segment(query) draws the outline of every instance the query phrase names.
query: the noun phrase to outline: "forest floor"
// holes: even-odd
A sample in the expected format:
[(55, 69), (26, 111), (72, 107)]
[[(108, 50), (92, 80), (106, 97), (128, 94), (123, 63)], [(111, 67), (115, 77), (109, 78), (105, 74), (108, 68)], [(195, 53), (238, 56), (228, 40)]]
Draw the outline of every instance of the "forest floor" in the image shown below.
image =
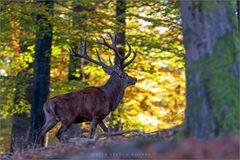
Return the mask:
[(88, 160), (95, 159), (156, 159), (224, 159), (229, 160), (236, 159), (240, 159), (240, 135), (234, 135), (223, 137), (216, 138), (212, 139), (198, 140), (192, 137), (187, 138), (179, 140), (174, 139), (173, 136), (177, 131), (173, 129), (147, 134), (137, 134), (117, 135), (106, 138), (102, 138), (94, 141), (89, 139), (79, 138), (72, 139), (72, 141), (68, 143), (49, 146), (49, 147), (34, 149), (29, 149), (25, 151), (7, 155), (0, 156), (0, 159), (17, 159), (21, 160), (36, 159), (69, 159), (73, 160), (88, 159)]

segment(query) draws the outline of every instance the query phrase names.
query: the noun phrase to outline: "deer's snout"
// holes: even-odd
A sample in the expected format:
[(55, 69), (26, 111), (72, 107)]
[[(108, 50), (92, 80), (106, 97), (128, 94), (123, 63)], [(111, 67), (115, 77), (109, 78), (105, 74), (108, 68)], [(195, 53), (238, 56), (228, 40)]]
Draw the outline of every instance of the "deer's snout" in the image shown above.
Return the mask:
[(137, 82), (137, 78), (134, 78), (134, 82), (132, 83), (136, 84)]
[(131, 85), (135, 85), (137, 81), (137, 78), (133, 78), (131, 77), (129, 84)]

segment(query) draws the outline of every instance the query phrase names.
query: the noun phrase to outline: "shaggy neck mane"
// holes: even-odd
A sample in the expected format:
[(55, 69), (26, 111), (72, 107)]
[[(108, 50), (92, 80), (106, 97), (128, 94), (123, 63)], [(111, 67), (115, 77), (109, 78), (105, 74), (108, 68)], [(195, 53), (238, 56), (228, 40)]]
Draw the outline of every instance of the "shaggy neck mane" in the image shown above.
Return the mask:
[(118, 75), (115, 73), (113, 73), (110, 78), (107, 82), (106, 84), (101, 87), (100, 87), (105, 93), (110, 101), (110, 107), (111, 111), (115, 110), (117, 106), (118, 106), (122, 99), (124, 94), (124, 87), (123, 83), (120, 79)]

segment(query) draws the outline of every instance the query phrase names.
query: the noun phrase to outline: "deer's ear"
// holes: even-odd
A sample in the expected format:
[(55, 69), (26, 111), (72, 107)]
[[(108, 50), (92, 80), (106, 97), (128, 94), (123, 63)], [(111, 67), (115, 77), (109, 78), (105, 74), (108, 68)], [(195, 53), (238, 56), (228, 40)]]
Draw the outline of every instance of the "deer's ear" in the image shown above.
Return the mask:
[(107, 67), (103, 67), (104, 72), (110, 75), (111, 75), (112, 71), (112, 69)]

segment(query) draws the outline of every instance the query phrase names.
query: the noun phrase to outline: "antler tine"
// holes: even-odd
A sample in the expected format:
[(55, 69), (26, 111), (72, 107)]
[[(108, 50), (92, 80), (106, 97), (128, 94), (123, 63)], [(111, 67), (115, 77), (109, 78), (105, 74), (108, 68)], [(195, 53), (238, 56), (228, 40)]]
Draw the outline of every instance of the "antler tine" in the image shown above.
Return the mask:
[(109, 44), (103, 36), (101, 34), (100, 37), (102, 38), (102, 42), (98, 41), (95, 43), (103, 45), (114, 51), (114, 52), (116, 55), (120, 60), (121, 61), (123, 61), (123, 58), (119, 52), (116, 45), (116, 36), (113, 36), (109, 33), (107, 33), (110, 38), (112, 42), (112, 44)]
[(109, 32), (107, 33), (110, 38), (112, 42), (112, 46), (115, 47), (116, 47), (116, 35), (112, 36)]
[(113, 46), (108, 43), (105, 38), (101, 35), (101, 37), (103, 41), (103, 43), (101, 43), (111, 49), (114, 49)]
[(109, 55), (109, 61), (111, 66), (113, 66), (113, 64)]
[[(123, 63), (122, 67), (123, 69), (132, 63), (136, 57), (137, 53), (133, 50), (129, 44), (128, 43), (129, 51), (132, 51), (133, 52), (133, 56), (128, 62), (124, 63)], [(131, 52), (127, 52), (129, 53), (124, 57), (125, 59), (123, 60), (125, 60), (129, 57)]]
[(80, 46), (83, 54), (86, 55), (87, 55), (86, 48), (86, 40), (83, 40), (81, 37), (80, 42)]
[(82, 46), (83, 48), (83, 41), (82, 37), (81, 36), (79, 43), (81, 48)]
[(82, 58), (87, 60), (93, 63), (101, 66), (107, 68), (105, 67), (109, 67), (107, 65), (103, 63), (97, 51), (98, 50), (96, 50), (98, 61), (95, 60), (88, 56), (86, 49), (86, 40), (84, 40), (80, 39), (80, 45), (82, 53), (80, 53), (76, 52), (73, 48), (70, 47), (69, 49), (71, 57), (72, 56), (74, 56)]
[[(108, 35), (112, 42), (112, 44), (109, 44), (103, 36), (101, 34), (100, 36), (102, 39), (102, 41), (97, 41), (97, 44), (100, 44), (105, 46), (114, 51), (115, 55), (119, 58), (121, 64), (120, 65), (122, 69), (123, 69), (132, 63), (136, 57), (136, 52), (132, 49), (130, 44), (127, 41), (128, 49), (129, 49), (127, 54), (126, 56), (122, 56), (119, 52), (118, 48), (117, 47), (117, 39), (116, 35), (113, 36), (109, 33), (106, 34)], [(125, 60), (130, 56), (133, 51), (133, 56), (129, 61), (124, 63)], [(110, 58), (109, 56), (109, 61), (112, 66), (112, 63)], [(97, 51), (97, 56), (99, 57), (98, 53)], [(99, 60), (101, 63), (100, 59)]]
[(68, 49), (70, 53), (69, 53), (72, 57), (75, 53), (75, 52), (72, 47), (69, 47)]
[(113, 36), (109, 33), (107, 33), (110, 38), (112, 42), (112, 48), (114, 51), (116, 55), (122, 63), (122, 61), (124, 61), (123, 57), (122, 56), (119, 52), (118, 48), (117, 47), (117, 36), (115, 35)]
[(109, 37), (110, 37), (112, 42), (112, 46), (114, 49), (116, 55), (119, 59), (122, 63), (124, 61), (124, 57), (120, 54), (117, 48), (117, 36), (115, 35), (113, 36), (109, 33), (108, 32)]
[(99, 62), (103, 64), (103, 63), (100, 57), (97, 49), (96, 50), (97, 57)]
[(129, 43), (127, 42), (128, 47), (129, 51), (128, 49), (128, 54), (127, 55), (123, 57), (123, 61), (124, 61), (131, 55), (132, 49)]

